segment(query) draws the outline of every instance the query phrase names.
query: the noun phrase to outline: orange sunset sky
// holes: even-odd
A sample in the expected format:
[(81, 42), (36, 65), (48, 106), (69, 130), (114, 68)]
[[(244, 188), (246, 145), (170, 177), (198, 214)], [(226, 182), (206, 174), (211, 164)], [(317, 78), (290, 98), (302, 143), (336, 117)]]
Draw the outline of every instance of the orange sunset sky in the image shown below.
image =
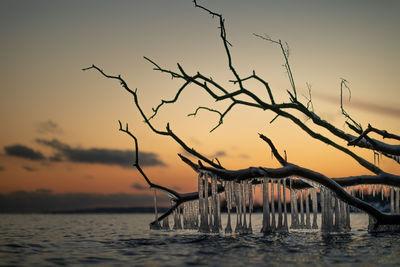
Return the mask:
[[(118, 120), (128, 124), (139, 140), (142, 167), (152, 181), (185, 192), (196, 190), (196, 174), (176, 157), (183, 150), (172, 139), (154, 134), (144, 123), (133, 103), (133, 98), (115, 81), (106, 79), (94, 71), (82, 72), (82, 68), (95, 64), (109, 74), (122, 76), (132, 89), (137, 88), (140, 104), (149, 116), (162, 99), (171, 99), (183, 82), (152, 70), (153, 66), (142, 58), (147, 56), (165, 68), (176, 70), (179, 62), (190, 75), (199, 71), (206, 76), (210, 76), (231, 91), (237, 88), (227, 81), (232, 79), (219, 35), (218, 22), (203, 11), (194, 8), (191, 0), (153, 1), (4, 1), (0, 1), (0, 126), (0, 193), (3, 197), (17, 191), (69, 194), (135, 195), (137, 199), (149, 193), (141, 175), (130, 165), (134, 159), (132, 139), (118, 131)], [(312, 86), (313, 102), (316, 113), (338, 127), (347, 131), (344, 118), (340, 113), (340, 78), (348, 79), (351, 90), (351, 102), (346, 91), (345, 109), (365, 127), (369, 124), (399, 134), (400, 130), (400, 67), (400, 30), (400, 1), (243, 1), (222, 0), (198, 2), (224, 15), (234, 66), (243, 78), (255, 71), (269, 83), (277, 101), (288, 101), (286, 90), (289, 86), (279, 48), (256, 37), (252, 33), (265, 34), (289, 43), (291, 65), (299, 94), (307, 94), (306, 82)], [(286, 150), (290, 161), (332, 177), (367, 174), (353, 159), (310, 137), (286, 119), (280, 118), (269, 125), (275, 114), (242, 107), (235, 107), (217, 130), (209, 133), (219, 120), (215, 113), (201, 112), (195, 118), (186, 116), (201, 105), (223, 110), (228, 103), (216, 103), (197, 87), (191, 85), (183, 94), (178, 103), (162, 108), (158, 117), (153, 122), (158, 129), (165, 129), (166, 124), (191, 147), (209, 157), (217, 156), (225, 168), (234, 169), (256, 166), (279, 167), (271, 157), (269, 147), (258, 138), (257, 132), (270, 137), (280, 151)], [(386, 171), (400, 174), (399, 165), (384, 158), (379, 165)], [(264, 97), (267, 93), (256, 83), (248, 83), (248, 89)], [(373, 152), (353, 149), (362, 156), (373, 162)], [(135, 202), (122, 205), (148, 205), (151, 198)], [(317, 132), (326, 133), (318, 128), (313, 127)]]

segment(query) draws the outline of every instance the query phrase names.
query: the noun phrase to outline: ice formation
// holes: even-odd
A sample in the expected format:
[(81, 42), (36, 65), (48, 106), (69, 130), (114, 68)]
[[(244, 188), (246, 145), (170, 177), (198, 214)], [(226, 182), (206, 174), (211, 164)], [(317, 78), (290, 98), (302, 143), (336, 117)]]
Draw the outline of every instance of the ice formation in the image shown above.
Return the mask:
[(154, 229), (161, 229), (161, 226), (158, 220), (158, 216), (157, 201), (157, 197), (156, 193), (157, 195), (156, 189), (153, 189), (153, 193), (154, 207), (155, 223), (156, 224), (151, 225), (151, 228)]
[[(207, 233), (220, 233), (231, 234), (233, 230), (232, 225), (235, 217), (236, 221), (234, 232), (241, 234), (248, 234), (253, 232), (253, 226), (252, 217), (254, 201), (257, 194), (257, 185), (261, 188), (259, 198), (262, 198), (262, 225), (261, 232), (265, 233), (278, 232), (287, 232), (289, 227), (288, 222), (288, 212), (290, 212), (291, 220), (290, 229), (319, 229), (323, 232), (346, 232), (351, 229), (350, 220), (350, 206), (341, 200), (330, 190), (313, 182), (295, 177), (276, 179), (265, 177), (247, 180), (233, 181), (224, 181), (212, 173), (200, 172), (198, 176), (198, 199), (182, 203), (172, 211), (173, 229), (189, 229)], [(400, 214), (400, 189), (396, 187), (380, 185), (360, 185), (343, 188), (348, 194), (354, 197), (365, 198), (369, 196), (388, 200), (391, 214)], [(151, 229), (170, 229), (168, 216), (159, 221), (158, 217), (156, 189), (153, 189), (155, 223), (151, 225)], [(226, 202), (227, 220), (224, 230), (221, 224), (221, 195)], [(295, 189), (294, 185), (298, 179), (308, 183), (312, 188)], [(218, 189), (219, 185), (224, 187), (223, 194)], [(318, 215), (321, 219), (319, 227), (318, 222)], [(237, 216), (232, 216), (234, 209)], [(320, 206), (320, 214), (318, 209)]]

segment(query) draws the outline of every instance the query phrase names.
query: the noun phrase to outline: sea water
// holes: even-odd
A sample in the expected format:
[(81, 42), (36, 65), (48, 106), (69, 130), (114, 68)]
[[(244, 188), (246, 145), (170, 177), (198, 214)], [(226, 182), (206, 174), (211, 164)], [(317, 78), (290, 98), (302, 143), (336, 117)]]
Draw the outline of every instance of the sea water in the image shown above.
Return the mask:
[[(326, 266), (330, 265), (349, 266), (400, 266), (400, 233), (382, 233), (372, 234), (367, 232), (368, 217), (364, 214), (351, 213), (351, 231), (347, 233), (322, 233), (318, 230), (292, 230), (288, 233), (274, 233), (266, 235), (259, 232), (262, 226), (262, 214), (257, 213), (252, 216), (253, 234), (225, 234), (204, 234), (194, 230), (174, 230), (170, 231), (150, 230), (148, 223), (154, 219), (154, 214), (92, 214), (44, 215), (37, 214), (27, 215), (0, 215), (0, 266), (56, 266), (60, 265), (75, 266), (91, 265), (108, 266), (262, 266), (297, 265), (295, 266)], [(223, 213), (222, 220), (223, 228), (226, 224), (227, 216)]]

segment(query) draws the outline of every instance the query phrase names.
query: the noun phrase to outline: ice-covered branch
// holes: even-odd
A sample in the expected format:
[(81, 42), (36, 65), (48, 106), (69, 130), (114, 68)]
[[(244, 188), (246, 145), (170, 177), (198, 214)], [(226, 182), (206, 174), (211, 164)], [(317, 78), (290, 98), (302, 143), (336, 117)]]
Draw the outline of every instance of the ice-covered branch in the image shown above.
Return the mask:
[[(384, 172), (378, 175), (363, 175), (342, 177), (338, 177), (330, 178), (343, 187), (355, 186), (360, 185), (382, 185), (400, 187), (400, 176)], [(291, 180), (292, 188), (297, 190), (302, 189), (312, 188), (311, 185), (301, 180)], [(197, 164), (180, 154), (178, 154), (182, 161), (192, 168), (195, 172), (199, 172), (203, 165)], [(289, 181), (285, 181), (288, 188), (289, 186)], [(254, 184), (258, 184), (258, 181), (253, 181)], [(252, 178), (260, 178), (255, 176)]]
[(318, 185), (328, 189), (329, 191), (334, 192), (339, 199), (367, 213), (375, 219), (375, 228), (384, 225), (400, 225), (400, 215), (391, 215), (383, 213), (367, 203), (347, 193), (338, 183), (322, 174), (282, 160), (283, 159), (277, 151), (272, 142), (267, 138), (263, 138), (269, 145), (274, 155), (280, 162), (286, 164), (279, 168), (251, 167), (245, 169), (237, 170), (217, 169), (210, 167), (200, 166), (199, 170), (207, 171), (212, 173), (221, 179), (227, 181), (234, 181), (239, 182), (245, 180), (250, 180), (256, 178), (263, 177), (277, 179), (285, 179), (292, 176), (299, 177), (307, 181)]
[[(364, 184), (382, 184), (400, 187), (399, 176), (388, 173), (356, 154), (347, 147), (333, 138), (343, 139), (348, 144), (380, 152), (386, 156), (394, 158), (400, 163), (400, 146), (391, 145), (371, 138), (367, 135), (372, 131), (386, 138), (400, 140), (399, 136), (369, 126), (364, 132), (359, 123), (352, 119), (343, 106), (343, 90), (347, 88), (350, 91), (346, 80), (342, 79), (340, 84), (341, 112), (345, 116), (347, 125), (357, 136), (348, 133), (338, 128), (331, 123), (324, 120), (314, 112), (310, 89), (307, 103), (303, 104), (297, 97), (297, 89), (289, 61), (289, 46), (280, 40), (274, 40), (267, 36), (254, 35), (279, 46), (285, 60), (284, 64), (292, 90), (287, 90), (289, 98), (286, 102), (277, 103), (268, 82), (256, 74), (253, 69), (253, 74), (242, 79), (234, 66), (230, 49), (231, 45), (227, 39), (225, 21), (222, 14), (213, 11), (199, 4), (194, 0), (194, 6), (204, 11), (218, 19), (220, 37), (222, 41), (229, 69), (234, 77), (231, 81), (235, 89), (225, 87), (215, 80), (200, 73), (190, 74), (178, 62), (176, 71), (166, 69), (147, 57), (143, 57), (153, 65), (155, 71), (170, 75), (172, 79), (182, 80), (182, 84), (173, 97), (168, 100), (163, 99), (159, 105), (152, 109), (152, 115), (147, 117), (139, 103), (138, 99), (137, 90), (130, 89), (125, 81), (120, 75), (116, 76), (109, 75), (97, 66), (93, 65), (82, 70), (96, 70), (103, 76), (109, 79), (117, 80), (125, 90), (133, 96), (135, 105), (148, 127), (156, 134), (170, 137), (176, 142), (187, 152), (201, 160), (196, 164), (179, 154), (181, 159), (199, 174), (199, 180), (208, 181), (209, 178), (202, 178), (202, 174), (213, 173), (221, 180), (232, 181), (240, 181), (263, 177), (278, 179), (294, 176), (300, 177), (324, 187), (335, 193), (342, 200), (368, 213), (375, 218), (378, 224), (400, 224), (400, 215), (388, 215), (380, 212), (366, 203), (347, 194), (342, 187), (346, 186)], [(165, 130), (156, 129), (150, 120), (155, 117), (164, 105), (176, 103), (190, 84), (205, 91), (214, 101), (223, 101), (227, 107), (225, 111), (219, 111), (201, 103), (197, 109), (190, 116), (195, 116), (199, 110), (205, 110), (219, 114), (218, 122), (211, 132), (221, 126), (225, 117), (231, 110), (241, 105), (255, 108), (274, 113), (275, 117), (271, 122), (278, 118), (287, 118), (310, 136), (338, 150), (351, 157), (359, 164), (374, 174), (330, 179), (320, 173), (289, 163), (286, 158), (281, 156), (270, 139), (260, 134), (260, 136), (269, 146), (282, 167), (275, 169), (271, 168), (251, 167), (247, 169), (233, 171), (224, 169), (219, 162), (215, 163), (189, 146), (171, 130), (169, 123), (166, 124)], [(199, 199), (198, 192), (182, 194), (163, 186), (153, 184), (139, 166), (137, 138), (120, 123), (120, 130), (132, 137), (135, 141), (136, 153), (136, 161), (135, 165), (150, 187), (165, 191), (172, 196), (174, 203), (168, 211), (156, 219), (153, 224), (163, 219), (179, 207), (183, 202)], [(260, 96), (254, 93), (250, 88), (246, 88), (247, 82), (252, 80), (258, 82), (265, 87), (267, 94)], [(290, 186), (294, 189), (310, 188), (310, 185), (302, 180), (290, 180)], [(299, 112), (313, 122), (312, 127), (300, 119)], [(322, 134), (317, 131), (318, 127), (328, 130), (329, 134)], [(224, 189), (220, 183), (217, 188), (217, 192), (223, 192)], [(210, 195), (211, 191), (204, 190), (204, 196)], [(215, 197), (215, 177), (213, 177), (213, 185)], [(203, 166), (202, 161), (212, 167)], [(205, 188), (210, 184), (204, 182)], [(253, 184), (260, 181), (252, 180)]]
[[(169, 196), (174, 203), (164, 214), (157, 218), (157, 220), (149, 224), (154, 226), (157, 222), (161, 221), (172, 213), (181, 204), (190, 201), (198, 199), (198, 192), (187, 193), (185, 194), (181, 194), (167, 187), (152, 183), (143, 170), (140, 165), (139, 156), (139, 150), (138, 141), (136, 137), (129, 129), (128, 124), (123, 129), (122, 124), (119, 120), (119, 131), (123, 132), (129, 136), (134, 140), (135, 148), (135, 163), (133, 164), (143, 177), (148, 184), (150, 188), (154, 188), (165, 192)], [(217, 189), (219, 193), (224, 191), (223, 187), (220, 184)], [(197, 173), (199, 171), (194, 164), (190, 165)], [(211, 193), (211, 185), (210, 187), (210, 195)]]
[[(400, 145), (391, 145), (371, 139), (368, 135), (370, 132), (374, 132), (383, 137), (381, 138), (386, 138), (390, 139), (399, 140), (400, 142), (400, 136), (390, 133), (385, 130), (380, 130), (371, 126), (369, 123), (367, 129), (362, 132), (358, 137), (348, 142), (349, 146), (353, 145), (354, 146), (359, 144), (360, 143), (365, 142), (370, 144), (374, 150), (381, 152), (388, 156), (400, 156)], [(396, 161), (400, 163), (399, 159)]]

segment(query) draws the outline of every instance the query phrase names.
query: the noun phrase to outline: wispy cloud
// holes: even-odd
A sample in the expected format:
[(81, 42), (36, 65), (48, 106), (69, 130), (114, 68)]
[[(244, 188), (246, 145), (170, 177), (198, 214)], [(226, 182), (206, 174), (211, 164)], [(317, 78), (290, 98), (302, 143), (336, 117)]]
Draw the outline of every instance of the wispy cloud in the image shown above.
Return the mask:
[(14, 144), (16, 145), (5, 146), (4, 149), (6, 153), (6, 155), (18, 157), (35, 161), (45, 160), (45, 156), (39, 151), (36, 151), (26, 146), (18, 144)]
[[(380, 113), (385, 115), (399, 117), (400, 115), (400, 108), (396, 106), (389, 106), (385, 105), (377, 104), (373, 102), (367, 102), (360, 100), (359, 100), (352, 98), (350, 102), (348, 102), (348, 99), (342, 99), (346, 102), (346, 106), (348, 107), (360, 109), (371, 112), (375, 112)], [(338, 106), (340, 106), (340, 96), (334, 96), (322, 93), (318, 93), (316, 92), (314, 93), (313, 94), (313, 98), (321, 99), (322, 100), (333, 103), (337, 103)]]
[(217, 151), (212, 157), (213, 158), (224, 157), (228, 154), (224, 151)]
[[(49, 157), (51, 161), (65, 161), (85, 163), (94, 163), (108, 165), (116, 165), (124, 167), (131, 167), (135, 156), (134, 152), (130, 150), (123, 150), (99, 148), (91, 148), (87, 149), (78, 147), (73, 147), (60, 141), (57, 139), (48, 140), (44, 139), (36, 139), (37, 143), (53, 148), (56, 152), (53, 156)], [(159, 158), (157, 154), (145, 152), (139, 152), (140, 165), (145, 166), (164, 166), (165, 164)]]
[(2, 166), (0, 166), (0, 171), (4, 171), (6, 169)]
[(37, 169), (29, 166), (23, 166), (21, 167), (27, 171), (32, 172), (37, 171)]
[(134, 183), (130, 186), (133, 188), (139, 190), (148, 190), (149, 188), (148, 186), (144, 186), (144, 185), (138, 183)]
[(42, 122), (38, 123), (37, 127), (37, 132), (41, 134), (58, 134), (63, 133), (63, 131), (59, 125), (55, 122), (51, 120), (49, 120)]

